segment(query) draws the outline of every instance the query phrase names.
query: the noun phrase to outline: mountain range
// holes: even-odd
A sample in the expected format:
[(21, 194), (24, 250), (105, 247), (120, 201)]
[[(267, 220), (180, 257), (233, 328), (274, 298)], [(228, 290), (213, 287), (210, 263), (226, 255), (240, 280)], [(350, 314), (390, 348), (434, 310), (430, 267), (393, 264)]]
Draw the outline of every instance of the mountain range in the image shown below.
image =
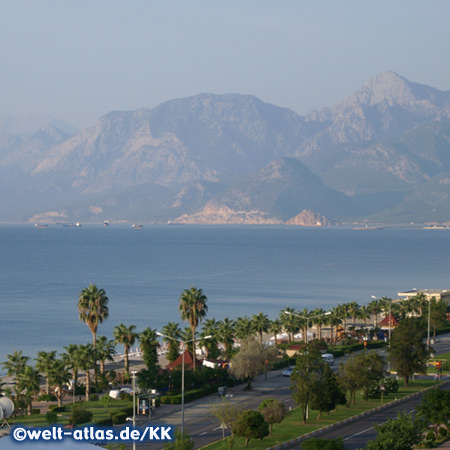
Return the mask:
[(104, 221), (207, 223), (283, 223), (313, 225), (360, 221), (392, 223), (450, 223), (450, 93), (410, 81), (393, 72), (386, 72), (375, 77), (356, 92), (331, 107), (300, 116), (291, 110), (266, 103), (253, 96), (233, 94), (225, 95), (204, 94), (168, 101), (154, 108), (111, 112), (102, 117), (91, 127), (79, 131), (67, 123), (53, 119), (40, 117), (18, 118), (0, 116), (0, 222), (95, 222)]

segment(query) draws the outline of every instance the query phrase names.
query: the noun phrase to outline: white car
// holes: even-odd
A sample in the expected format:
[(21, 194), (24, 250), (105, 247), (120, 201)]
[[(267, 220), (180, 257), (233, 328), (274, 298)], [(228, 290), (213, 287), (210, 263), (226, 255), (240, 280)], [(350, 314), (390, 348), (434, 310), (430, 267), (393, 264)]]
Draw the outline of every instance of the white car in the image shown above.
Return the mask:
[(285, 377), (291, 377), (293, 371), (295, 367), (296, 366), (291, 366), (289, 367), (285, 370), (282, 372), (282, 376)]
[(109, 392), (109, 396), (114, 399), (116, 399), (120, 398), (120, 394), (125, 393), (132, 395), (133, 393), (133, 392), (131, 388), (122, 388), (119, 390), (112, 390)]
[(322, 354), (323, 361), (324, 359), (328, 364), (332, 365), (334, 362), (334, 358), (333, 354), (329, 353), (324, 353), (326, 354)]

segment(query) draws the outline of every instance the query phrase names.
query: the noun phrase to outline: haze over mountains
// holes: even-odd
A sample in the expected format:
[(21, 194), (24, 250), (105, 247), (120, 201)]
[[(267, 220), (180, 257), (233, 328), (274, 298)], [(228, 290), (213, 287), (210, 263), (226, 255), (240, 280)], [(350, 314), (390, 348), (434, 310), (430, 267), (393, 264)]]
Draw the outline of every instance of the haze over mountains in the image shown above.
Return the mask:
[(0, 221), (66, 222), (71, 221), (119, 221), (205, 223), (284, 223), (296, 217), (291, 223), (302, 224), (303, 219), (325, 224), (327, 218), (343, 222), (369, 220), (389, 223), (410, 222), (450, 222), (450, 92), (411, 82), (391, 71), (377, 76), (360, 89), (331, 108), (314, 111), (303, 117), (288, 109), (268, 104), (252, 96), (201, 94), (193, 97), (168, 101), (152, 109), (110, 112), (91, 127), (80, 131), (60, 121), (38, 118), (18, 119), (0, 116)]

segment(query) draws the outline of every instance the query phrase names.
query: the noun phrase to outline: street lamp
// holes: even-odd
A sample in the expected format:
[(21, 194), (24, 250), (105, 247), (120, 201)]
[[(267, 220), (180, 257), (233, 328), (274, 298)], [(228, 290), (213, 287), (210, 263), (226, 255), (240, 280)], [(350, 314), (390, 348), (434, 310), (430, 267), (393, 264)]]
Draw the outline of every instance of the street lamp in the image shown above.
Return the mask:
[[(157, 335), (168, 339), (172, 339), (182, 345), (182, 392), (181, 415), (181, 435), (184, 436), (184, 405), (185, 383), (184, 381), (185, 379), (184, 373), (185, 369), (185, 353), (186, 345), (199, 339), (194, 339), (196, 338), (186, 341), (185, 341), (169, 336), (163, 334), (157, 331), (156, 333)], [(213, 338), (211, 334), (207, 336), (202, 338), (204, 340)], [(195, 355), (192, 356), (195, 358)]]
[[(135, 390), (136, 392), (135, 385), (136, 375), (137, 371), (131, 371), (132, 382), (133, 398), (133, 415), (132, 419), (133, 423), (133, 428), (135, 428), (136, 412), (136, 403)], [(134, 439), (133, 441), (133, 450), (137, 449), (136, 448), (136, 443)]]
[(308, 332), (309, 320), (320, 317), (332, 314), (332, 312), (330, 311), (325, 312), (325, 313), (313, 316), (309, 316), (309, 317), (301, 315), (297, 313), (293, 313), (289, 311), (284, 311), (284, 314), (290, 315), (304, 319), (306, 319), (306, 336), (305, 341), (307, 345), (309, 342), (308, 336)]

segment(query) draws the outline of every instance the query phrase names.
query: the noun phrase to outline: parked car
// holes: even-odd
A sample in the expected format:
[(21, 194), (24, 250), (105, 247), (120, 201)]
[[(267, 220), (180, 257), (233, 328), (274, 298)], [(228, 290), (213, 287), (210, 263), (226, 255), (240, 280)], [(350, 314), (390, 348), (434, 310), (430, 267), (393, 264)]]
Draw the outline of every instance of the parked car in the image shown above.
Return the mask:
[(296, 366), (291, 366), (289, 367), (285, 370), (282, 372), (282, 376), (285, 377), (291, 377), (293, 371), (295, 367)]
[(322, 354), (322, 358), (329, 364), (332, 365), (334, 362), (334, 358), (333, 354), (329, 353), (324, 353), (326, 354)]

